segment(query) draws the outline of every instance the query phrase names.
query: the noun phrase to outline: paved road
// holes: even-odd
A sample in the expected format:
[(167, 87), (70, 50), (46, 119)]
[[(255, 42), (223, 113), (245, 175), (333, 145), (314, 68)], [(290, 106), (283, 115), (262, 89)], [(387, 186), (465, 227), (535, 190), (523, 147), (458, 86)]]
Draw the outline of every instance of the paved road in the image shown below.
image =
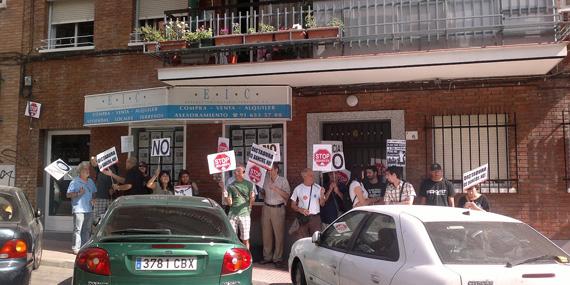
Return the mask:
[(60, 267), (53, 267), (49, 266), (41, 265), (39, 269), (35, 270), (32, 274), (32, 280), (31, 285), (71, 285), (72, 271), (74, 270)]

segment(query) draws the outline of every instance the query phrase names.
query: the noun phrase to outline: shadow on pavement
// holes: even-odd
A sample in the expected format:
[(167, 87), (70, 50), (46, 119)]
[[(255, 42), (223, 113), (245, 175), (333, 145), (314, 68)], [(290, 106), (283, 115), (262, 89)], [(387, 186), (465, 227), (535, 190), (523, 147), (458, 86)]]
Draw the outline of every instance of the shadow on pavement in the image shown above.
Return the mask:
[(72, 283), (72, 277), (69, 278), (57, 284), (60, 285), (71, 285)]

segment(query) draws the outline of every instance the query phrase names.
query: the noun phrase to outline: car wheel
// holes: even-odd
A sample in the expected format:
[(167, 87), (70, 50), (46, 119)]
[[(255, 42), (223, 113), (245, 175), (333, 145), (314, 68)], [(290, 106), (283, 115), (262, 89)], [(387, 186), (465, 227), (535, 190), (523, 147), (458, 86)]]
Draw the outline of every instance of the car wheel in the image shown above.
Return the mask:
[(306, 282), (304, 270), (302, 265), (301, 262), (297, 262), (294, 268), (293, 280), (292, 280), (294, 285), (307, 285), (307, 282)]
[(42, 252), (43, 248), (42, 250), (41, 242), (38, 242), (38, 243), (36, 251), (35, 253), (34, 251), (33, 267), (34, 270), (39, 268), (41, 264)]

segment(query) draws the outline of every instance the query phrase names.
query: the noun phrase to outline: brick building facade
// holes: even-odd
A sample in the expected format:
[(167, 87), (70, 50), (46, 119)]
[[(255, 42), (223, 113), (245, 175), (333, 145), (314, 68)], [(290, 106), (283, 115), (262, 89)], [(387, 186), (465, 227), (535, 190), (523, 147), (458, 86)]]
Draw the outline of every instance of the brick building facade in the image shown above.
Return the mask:
[[(407, 141), (406, 177), (417, 189), (429, 166), (439, 155), (434, 153), (437, 129), (433, 118), (505, 114), (504, 142), (495, 155), (504, 150), (509, 189), (517, 193), (487, 193), (492, 203), (492, 210), (527, 222), (552, 239), (570, 240), (570, 197), (566, 181), (570, 176), (565, 158), (568, 140), (565, 136), (564, 114), (570, 103), (565, 60), (547, 73), (510, 77), (493, 76), (455, 80), (426, 80), (410, 82), (371, 82), (364, 84), (321, 85), (315, 76), (315, 86), (292, 86), (292, 120), (248, 121), (243, 124), (284, 124), (286, 147), (286, 174), (292, 186), (301, 182), (300, 171), (307, 166), (314, 132), (326, 123), (377, 121), (391, 122), (393, 138), (405, 138), (405, 131), (417, 131), (417, 139)], [(83, 134), (88, 136), (88, 156), (95, 155), (113, 146), (120, 148), (120, 137), (131, 134), (134, 128), (160, 128), (176, 126), (184, 128), (184, 165), (201, 188), (201, 195), (220, 201), (220, 193), (212, 176), (208, 174), (206, 155), (215, 152), (218, 137), (229, 134), (232, 124), (221, 120), (185, 120), (167, 124), (156, 121), (152, 122), (84, 127), (85, 96), (89, 95), (166, 86), (159, 78), (159, 70), (172, 68), (162, 57), (143, 53), (141, 46), (128, 46), (136, 15), (135, 0), (99, 0), (94, 2), (94, 45), (91, 49), (41, 52), (42, 41), (48, 37), (50, 1), (8, 1), (8, 8), (0, 10), (0, 52), (2, 81), (0, 89), (0, 164), (16, 165), (16, 186), (23, 188), (52, 219), (47, 222), (47, 230), (65, 230), (72, 225), (65, 214), (51, 212), (54, 192), (43, 169), (54, 157), (50, 150), (54, 143), (53, 138), (58, 135)], [(23, 115), (27, 99), (42, 103), (41, 119), (31, 119)], [(5, 65), (10, 52), (20, 53), (21, 62)], [(20, 86), (20, 79), (30, 75), (33, 81), (32, 87)], [(353, 107), (347, 105), (347, 96), (357, 96), (358, 104)], [(445, 161), (457, 161), (444, 155)], [(119, 159), (123, 162), (127, 154), (122, 154)], [(469, 169), (455, 167), (456, 171)], [(25, 15), (23, 25), (21, 15)]]

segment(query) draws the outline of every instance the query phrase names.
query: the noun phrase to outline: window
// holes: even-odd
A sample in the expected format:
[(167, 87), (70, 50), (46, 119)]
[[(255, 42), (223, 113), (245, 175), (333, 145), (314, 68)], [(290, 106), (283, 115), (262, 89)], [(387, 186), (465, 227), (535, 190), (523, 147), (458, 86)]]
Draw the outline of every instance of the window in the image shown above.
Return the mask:
[[(133, 129), (132, 132), (134, 137), (135, 151), (136, 151), (135, 155), (139, 162), (145, 162), (148, 166), (147, 171), (148, 171), (147, 175), (153, 176), (158, 166), (161, 171), (166, 171), (170, 173), (172, 181), (174, 182), (178, 181), (178, 174), (184, 167), (184, 129), (181, 127), (174, 127), (172, 128), (143, 128)], [(151, 157), (151, 148), (153, 139), (158, 139), (161, 138), (170, 138), (171, 147), (169, 156), (157, 157)]]
[[(479, 114), (475, 115), (458, 115), (432, 116), (432, 127), (433, 144), (432, 153), (433, 161), (441, 164), (443, 168), (445, 177), (457, 185), (461, 183), (463, 173), (482, 165), (489, 163), (489, 180), (482, 185), (481, 193), (516, 193), (517, 189), (516, 144), (516, 116), (510, 118), (509, 114)], [(461, 193), (461, 185), (456, 186)], [(510, 164), (513, 157), (514, 167)], [(510, 138), (515, 138), (511, 142)]]
[(18, 222), (19, 220), (19, 208), (21, 207), (18, 207), (16, 199), (12, 196), (8, 194), (0, 194), (0, 222)]
[(92, 47), (94, 44), (93, 40), (94, 28), (94, 4), (93, 0), (53, 0), (50, 6), (50, 23), (49, 38), (43, 48), (50, 49)]
[(357, 237), (353, 250), (357, 254), (371, 256), (390, 261), (397, 261), (399, 258), (399, 250), (396, 229), (396, 225), (394, 220), (392, 217), (380, 214), (373, 214)]
[[(138, 27), (149, 26), (159, 28), (159, 23), (164, 20), (165, 15), (165, 11), (188, 9), (188, 0), (137, 0), (137, 14), (138, 18), (135, 24), (136, 29), (140, 28)], [(133, 39), (136, 41), (140, 41), (138, 33), (134, 33), (135, 38)], [(177, 14), (174, 16), (181, 16), (183, 15)]]
[(367, 212), (358, 211), (354, 211), (343, 216), (337, 220), (324, 231), (321, 238), (321, 244), (322, 246), (340, 250), (347, 250), (350, 245), (350, 241), (352, 238), (353, 234), (358, 228), (366, 216)]

